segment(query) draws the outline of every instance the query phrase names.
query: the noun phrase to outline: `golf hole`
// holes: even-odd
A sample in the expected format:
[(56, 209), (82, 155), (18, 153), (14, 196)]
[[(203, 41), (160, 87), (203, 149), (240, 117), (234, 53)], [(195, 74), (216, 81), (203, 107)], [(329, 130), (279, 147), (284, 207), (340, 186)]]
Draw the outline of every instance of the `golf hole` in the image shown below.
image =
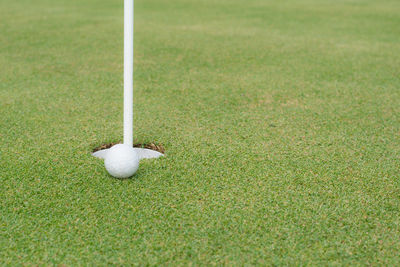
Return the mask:
[[(134, 144), (133, 147), (138, 148), (143, 148), (152, 150), (165, 154), (165, 149), (162, 145), (158, 144), (150, 143), (136, 143), (138, 144)], [(107, 143), (109, 144), (104, 144), (94, 148), (92, 152), (94, 153), (98, 151), (110, 148), (115, 145), (120, 143)]]

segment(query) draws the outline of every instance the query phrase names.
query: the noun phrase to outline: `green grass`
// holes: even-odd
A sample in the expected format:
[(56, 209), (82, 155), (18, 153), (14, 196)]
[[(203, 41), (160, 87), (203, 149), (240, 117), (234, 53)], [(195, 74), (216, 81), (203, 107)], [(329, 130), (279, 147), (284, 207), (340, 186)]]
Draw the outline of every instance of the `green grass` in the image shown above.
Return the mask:
[(131, 179), (123, 181), (111, 178), (106, 172), (102, 161), (90, 156), (91, 149), (104, 143), (122, 141), (122, 93), (123, 1), (79, 0), (0, 0), (0, 265), (129, 265), (394, 265), (400, 265), (400, 5), (398, 0), (308, 0), (300, 1), (234, 0), (137, 0), (135, 6), (135, 142), (155, 142), (166, 147), (166, 158), (142, 162), (138, 173)]

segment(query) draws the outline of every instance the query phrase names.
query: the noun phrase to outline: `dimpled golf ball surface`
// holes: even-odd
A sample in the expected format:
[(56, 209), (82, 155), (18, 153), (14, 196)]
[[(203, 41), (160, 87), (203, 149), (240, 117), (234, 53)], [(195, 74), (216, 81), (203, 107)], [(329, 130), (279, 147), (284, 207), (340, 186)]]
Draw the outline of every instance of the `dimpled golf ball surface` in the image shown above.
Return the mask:
[(105, 157), (105, 167), (109, 174), (117, 178), (128, 178), (132, 176), (138, 170), (139, 164), (139, 158), (135, 150), (130, 146), (122, 144), (118, 144), (110, 148)]

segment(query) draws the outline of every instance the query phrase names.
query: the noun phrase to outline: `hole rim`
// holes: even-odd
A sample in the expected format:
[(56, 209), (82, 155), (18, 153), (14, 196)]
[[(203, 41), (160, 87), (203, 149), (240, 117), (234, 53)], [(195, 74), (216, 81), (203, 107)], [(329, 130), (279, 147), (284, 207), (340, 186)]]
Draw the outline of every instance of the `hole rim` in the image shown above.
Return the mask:
[[(136, 143), (132, 145), (134, 146), (132, 147), (139, 148), (144, 148), (152, 150), (165, 154), (165, 149), (163, 145), (162, 144), (150, 143)], [(103, 144), (92, 149), (92, 153), (94, 153), (101, 150), (108, 149), (117, 144), (121, 144), (121, 142), (113, 142), (109, 143)]]

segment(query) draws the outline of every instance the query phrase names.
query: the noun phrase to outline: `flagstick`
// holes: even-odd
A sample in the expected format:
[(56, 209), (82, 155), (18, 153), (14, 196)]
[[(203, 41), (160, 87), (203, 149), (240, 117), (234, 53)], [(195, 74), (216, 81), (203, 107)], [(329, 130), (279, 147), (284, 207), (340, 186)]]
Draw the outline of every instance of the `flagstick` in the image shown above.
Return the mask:
[[(124, 128), (123, 143), (131, 147), (133, 146), (133, 56), (134, 14), (134, 0), (124, 0)], [(134, 148), (140, 160), (144, 158), (148, 159), (157, 158), (165, 155), (154, 150), (143, 148)], [(92, 155), (98, 158), (104, 159), (107, 169), (106, 159), (111, 148), (109, 149), (104, 149), (94, 152)], [(110, 169), (114, 171), (122, 166), (119, 165)], [(118, 177), (119, 174), (112, 174), (113, 176)], [(115, 156), (114, 154), (110, 154), (110, 157)]]
[(124, 130), (123, 143), (132, 147), (133, 143), (133, 47), (134, 15), (134, 0), (124, 0)]

